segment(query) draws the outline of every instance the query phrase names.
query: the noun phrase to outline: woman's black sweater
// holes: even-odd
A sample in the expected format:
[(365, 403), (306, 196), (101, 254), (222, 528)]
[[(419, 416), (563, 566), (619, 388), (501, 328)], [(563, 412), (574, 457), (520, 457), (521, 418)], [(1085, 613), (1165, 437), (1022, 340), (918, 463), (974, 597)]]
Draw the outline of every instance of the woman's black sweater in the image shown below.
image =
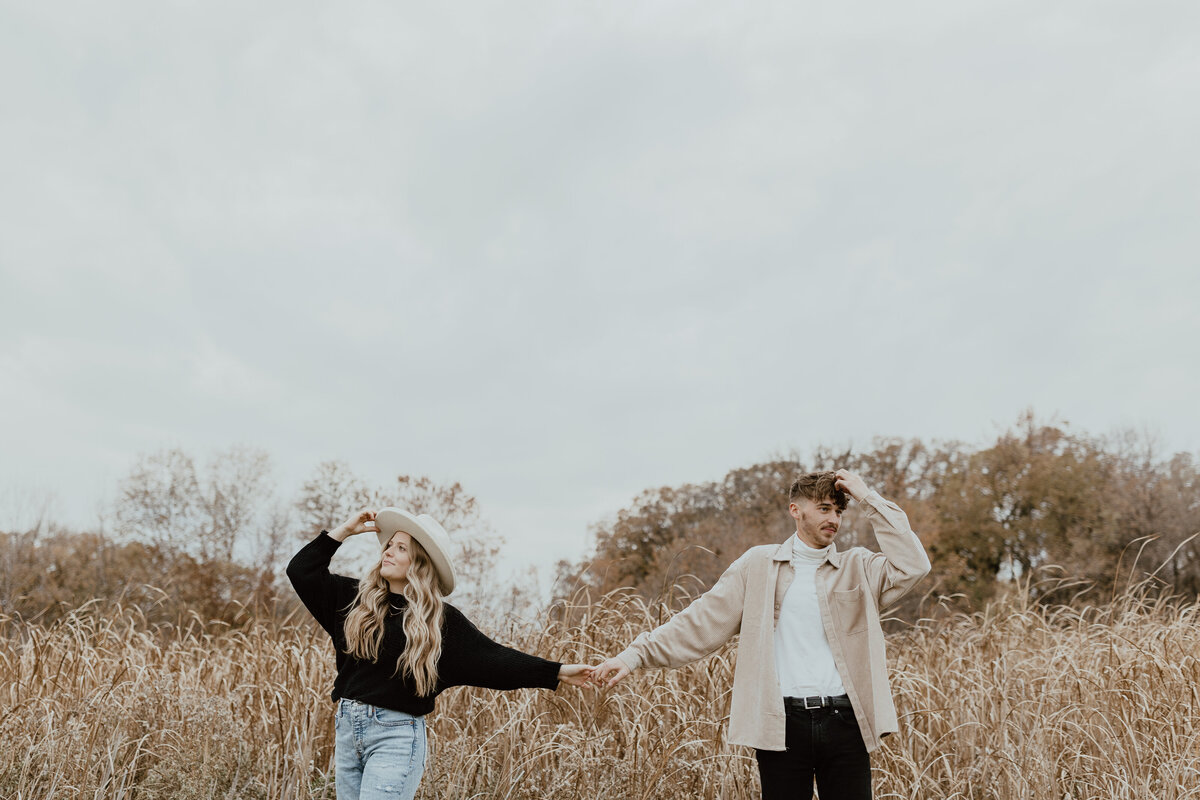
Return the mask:
[(357, 580), (329, 573), (329, 562), (341, 543), (323, 532), (294, 556), (286, 571), (300, 599), (334, 641), (337, 671), (332, 693), (332, 699), (347, 698), (414, 715), (423, 715), (433, 711), (436, 694), (455, 685), (470, 685), (503, 690), (522, 688), (556, 688), (559, 664), (500, 645), (487, 638), (457, 609), (446, 603), (442, 630), (442, 652), (438, 662), (438, 680), (432, 696), (418, 696), (411, 678), (395, 671), (407, 639), (401, 626), (407, 602), (403, 595), (391, 594), (391, 611), (384, 624), (384, 633), (377, 662), (360, 660), (348, 654), (343, 624), (357, 593)]

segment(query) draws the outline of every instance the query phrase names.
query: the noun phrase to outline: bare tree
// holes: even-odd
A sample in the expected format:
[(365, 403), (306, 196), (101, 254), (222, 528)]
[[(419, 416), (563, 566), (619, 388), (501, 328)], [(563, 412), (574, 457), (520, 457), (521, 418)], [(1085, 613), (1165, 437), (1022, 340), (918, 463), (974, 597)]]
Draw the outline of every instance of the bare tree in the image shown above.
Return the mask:
[(280, 572), (282, 567), (291, 554), (289, 543), (296, 528), (295, 511), (291, 506), (275, 498), (265, 509), (253, 531), (248, 556), (252, 564), (273, 574)]
[(119, 484), (115, 515), (118, 532), (123, 535), (172, 549), (187, 549), (184, 544), (197, 539), (197, 534), (202, 530), (205, 504), (193, 458), (180, 449), (174, 448), (140, 455), (131, 471)]
[(218, 560), (231, 561), (244, 539), (249, 536), (272, 490), (270, 458), (264, 451), (236, 446), (214, 454), (203, 473), (189, 454), (177, 448), (140, 456), (129, 474), (120, 482), (115, 514), (118, 531), (126, 536), (191, 554), (203, 561)]
[(300, 514), (299, 533), (306, 538), (321, 530), (331, 530), (355, 511), (372, 505), (374, 497), (366, 485), (344, 462), (332, 460), (319, 464), (312, 478), (304, 483), (294, 506)]
[(231, 561), (240, 542), (251, 534), (252, 525), (261, 514), (263, 504), (270, 492), (271, 462), (265, 451), (236, 446), (216, 454), (210, 461), (203, 490), (203, 504), (206, 520), (200, 534), (201, 557), (207, 560), (215, 558)]

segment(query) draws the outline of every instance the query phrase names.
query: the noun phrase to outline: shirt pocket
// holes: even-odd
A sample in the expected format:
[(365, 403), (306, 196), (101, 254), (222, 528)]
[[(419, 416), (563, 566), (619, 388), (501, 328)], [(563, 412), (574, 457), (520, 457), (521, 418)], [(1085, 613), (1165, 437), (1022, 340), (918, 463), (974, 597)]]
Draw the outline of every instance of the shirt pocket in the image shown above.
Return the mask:
[(867, 599), (861, 585), (849, 590), (836, 590), (831, 593), (834, 615), (839, 632), (845, 635), (853, 635), (865, 631), (867, 627), (868, 613)]

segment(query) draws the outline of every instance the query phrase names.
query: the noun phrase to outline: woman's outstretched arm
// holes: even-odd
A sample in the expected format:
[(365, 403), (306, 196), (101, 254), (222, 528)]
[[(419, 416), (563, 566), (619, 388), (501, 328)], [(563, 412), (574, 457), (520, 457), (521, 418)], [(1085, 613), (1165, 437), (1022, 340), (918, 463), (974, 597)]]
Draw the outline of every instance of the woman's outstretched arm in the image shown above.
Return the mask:
[(441, 661), (442, 682), (445, 686), (468, 685), (501, 690), (524, 688), (556, 688), (560, 681), (575, 686), (588, 686), (592, 667), (581, 664), (564, 664), (534, 656), (500, 644), (488, 638), (455, 607), (447, 605), (443, 644), (444, 649)]

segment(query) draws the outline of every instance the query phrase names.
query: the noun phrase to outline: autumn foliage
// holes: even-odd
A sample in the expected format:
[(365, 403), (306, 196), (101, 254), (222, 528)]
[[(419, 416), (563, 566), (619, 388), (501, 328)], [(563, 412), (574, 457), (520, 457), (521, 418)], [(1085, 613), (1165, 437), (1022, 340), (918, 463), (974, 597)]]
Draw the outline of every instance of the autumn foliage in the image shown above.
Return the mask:
[[(1039, 423), (1028, 413), (987, 447), (881, 438), (862, 450), (819, 448), (807, 458), (791, 457), (733, 470), (717, 482), (647, 490), (612, 518), (595, 525), (596, 552), (582, 563), (560, 565), (560, 587), (586, 586), (600, 594), (618, 587), (631, 587), (647, 600), (664, 599), (680, 585), (701, 590), (711, 585), (734, 559), (752, 545), (782, 541), (795, 527), (786, 511), (788, 486), (795, 473), (811, 470), (846, 468), (860, 472), (874, 488), (903, 507), (931, 556), (933, 572), (914, 597), (907, 598), (901, 615), (912, 618), (923, 598), (951, 597), (958, 608), (975, 608), (1033, 570), (1052, 569), (1057, 576), (1087, 580), (1086, 596), (1093, 601), (1150, 576), (1169, 590), (1193, 595), (1200, 590), (1200, 466), (1189, 453), (1162, 457), (1147, 437), (1130, 434), (1105, 438), (1071, 432), (1065, 425)], [(877, 550), (870, 528), (852, 504), (846, 513), (837, 547), (860, 545)], [(1044, 600), (1061, 599), (1062, 591), (1043, 588)]]

